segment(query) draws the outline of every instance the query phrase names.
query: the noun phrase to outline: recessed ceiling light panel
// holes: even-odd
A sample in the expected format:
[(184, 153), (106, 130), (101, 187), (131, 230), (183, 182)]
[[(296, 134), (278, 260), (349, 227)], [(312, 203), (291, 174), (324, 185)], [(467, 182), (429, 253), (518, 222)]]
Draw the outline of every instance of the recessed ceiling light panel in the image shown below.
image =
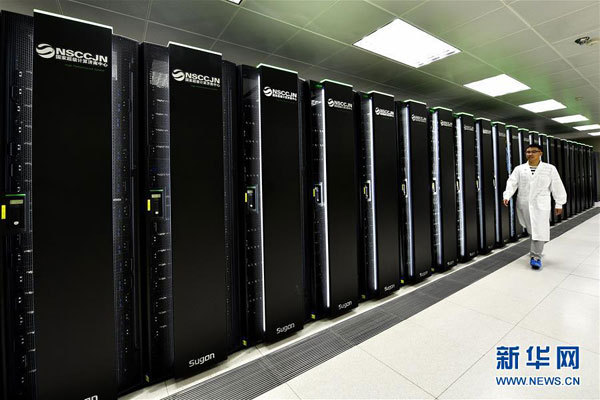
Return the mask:
[(600, 131), (596, 132), (588, 132), (588, 135), (595, 136), (600, 136)]
[(495, 97), (510, 93), (522, 91), (530, 89), (528, 86), (516, 80), (505, 74), (495, 76), (463, 85), (469, 88), (475, 90), (493, 97)]
[(573, 127), (577, 130), (582, 131), (594, 129), (600, 129), (600, 124), (593, 124), (589, 125), (586, 125)]
[(242, 1), (243, 0), (227, 0), (231, 2), (239, 5)]
[(579, 115), (573, 115), (561, 117), (553, 118), (552, 119), (557, 122), (565, 124), (566, 123), (579, 122), (588, 120), (589, 119), (582, 115), (577, 114)]
[(413, 67), (418, 68), (449, 56), (460, 52), (460, 50), (421, 30), (399, 19), (395, 20), (353, 44), (361, 48)]
[(542, 112), (549, 111), (566, 108), (566, 106), (555, 100), (551, 99), (549, 100), (519, 105), (521, 107), (533, 112), (539, 113)]

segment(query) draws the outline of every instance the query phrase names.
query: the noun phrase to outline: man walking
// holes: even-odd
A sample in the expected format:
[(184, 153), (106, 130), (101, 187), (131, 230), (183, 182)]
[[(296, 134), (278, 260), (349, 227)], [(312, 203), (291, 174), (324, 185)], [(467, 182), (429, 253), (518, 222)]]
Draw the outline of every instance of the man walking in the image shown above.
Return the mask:
[(536, 144), (530, 144), (525, 151), (528, 162), (515, 167), (508, 180), (503, 195), (504, 205), (508, 206), (510, 199), (518, 188), (516, 204), (517, 215), (522, 226), (526, 226), (527, 230), (531, 235), (530, 264), (533, 269), (542, 269), (542, 253), (544, 245), (550, 238), (550, 231), (551, 193), (555, 201), (556, 215), (560, 215), (562, 211), (562, 206), (567, 200), (567, 195), (559, 174), (554, 165), (541, 162), (542, 147)]

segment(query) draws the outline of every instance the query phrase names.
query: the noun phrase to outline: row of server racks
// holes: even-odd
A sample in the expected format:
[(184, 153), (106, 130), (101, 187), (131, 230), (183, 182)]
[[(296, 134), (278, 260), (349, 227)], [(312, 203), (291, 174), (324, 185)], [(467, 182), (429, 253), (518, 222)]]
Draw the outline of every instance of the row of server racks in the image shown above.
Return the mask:
[(176, 43), (164, 47), (115, 36), (109, 27), (36, 11), (33, 17), (1, 12), (1, 141), (0, 308), (0, 394), (10, 400), (108, 399), (172, 377), (183, 378), (211, 367), (234, 352), (263, 341), (272, 342), (289, 336), (312, 320), (337, 316), (353, 309), (363, 300), (385, 296), (405, 285), (449, 268), (528, 234), (517, 220), (514, 205), (501, 207), (503, 185), (514, 166), (523, 163), (526, 145), (536, 142), (544, 147), (544, 160), (557, 166), (570, 196), (562, 219), (592, 207), (595, 190), (591, 147), (439, 107), (431, 109), (414, 99), (401, 102), (386, 93), (357, 91), (340, 81), (303, 81), (296, 72), (266, 65), (252, 67), (223, 60), (221, 54)]

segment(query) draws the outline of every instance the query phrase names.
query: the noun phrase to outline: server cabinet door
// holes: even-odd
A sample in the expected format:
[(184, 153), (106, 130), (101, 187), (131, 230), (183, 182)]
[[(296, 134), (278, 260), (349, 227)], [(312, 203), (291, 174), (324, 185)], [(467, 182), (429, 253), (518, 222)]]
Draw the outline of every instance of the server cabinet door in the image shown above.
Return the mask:
[[(226, 294), (224, 187), (222, 88), (222, 62), (221, 55), (171, 43), (169, 47), (170, 133), (171, 169), (173, 272), (174, 366), (175, 376), (186, 376), (205, 369), (226, 358)], [(203, 111), (200, 117), (197, 110)]]
[(496, 210), (495, 217), (496, 236), (495, 243), (497, 247), (501, 247), (508, 243), (510, 233), (509, 220), (509, 209), (502, 204), (502, 194), (505, 188), (508, 177), (507, 158), (508, 154), (507, 147), (506, 133), (504, 124), (500, 123), (493, 123), (492, 128), (494, 147), (494, 158), (495, 164), (494, 168), (495, 182), (495, 202)]
[(430, 133), (431, 137), (433, 174), (435, 182), (435, 188), (433, 196), (434, 242), (436, 261), (435, 259), (436, 268), (443, 270), (456, 265), (458, 258), (457, 251), (458, 247), (457, 236), (458, 232), (457, 221), (457, 193), (458, 183), (455, 170), (456, 166), (455, 139), (453, 128), (454, 121), (451, 109), (438, 108), (432, 109)]
[(402, 140), (400, 141), (401, 153), (401, 174), (405, 191), (404, 216), (405, 220), (406, 256), (405, 268), (402, 272), (402, 279), (411, 281), (425, 278), (430, 275), (433, 264), (431, 195), (433, 183), (431, 175), (430, 148), (428, 141), (428, 123), (429, 113), (425, 104), (414, 101), (408, 101), (404, 103), (397, 103), (397, 110), (401, 117), (397, 119)]
[(460, 233), (459, 238), (459, 254), (462, 261), (465, 261), (473, 257), (477, 254), (478, 242), (477, 219), (477, 193), (479, 184), (477, 180), (477, 162), (476, 151), (475, 128), (473, 116), (465, 113), (459, 113), (455, 120), (455, 126), (457, 150), (457, 173), (460, 185), (460, 189), (458, 195), (459, 229)]
[[(117, 398), (115, 331), (112, 214), (111, 74), (112, 64), (112, 30), (108, 28), (36, 12), (34, 16), (35, 42), (33, 89), (33, 119), (34, 133), (33, 161), (36, 166), (33, 170), (34, 198), (36, 284), (35, 299), (37, 370), (38, 394), (41, 399), (70, 398)], [(84, 63), (85, 58), (68, 58), (60, 54), (64, 49), (83, 50), (92, 55), (92, 65)]]
[(487, 253), (493, 249), (495, 240), (495, 227), (494, 223), (495, 215), (495, 189), (494, 166), (494, 150), (492, 140), (492, 133), (490, 121), (485, 119), (478, 119), (476, 122), (476, 131), (478, 163), (478, 177), (479, 181), (478, 202), (479, 251), (483, 254)]

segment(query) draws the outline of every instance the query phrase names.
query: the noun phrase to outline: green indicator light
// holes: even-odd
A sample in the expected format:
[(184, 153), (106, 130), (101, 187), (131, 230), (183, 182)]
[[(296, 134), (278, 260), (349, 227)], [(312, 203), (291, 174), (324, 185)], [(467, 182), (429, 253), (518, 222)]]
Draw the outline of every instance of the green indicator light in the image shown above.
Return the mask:
[(27, 195), (23, 194), (7, 194), (4, 196), (9, 197), (24, 197)]

